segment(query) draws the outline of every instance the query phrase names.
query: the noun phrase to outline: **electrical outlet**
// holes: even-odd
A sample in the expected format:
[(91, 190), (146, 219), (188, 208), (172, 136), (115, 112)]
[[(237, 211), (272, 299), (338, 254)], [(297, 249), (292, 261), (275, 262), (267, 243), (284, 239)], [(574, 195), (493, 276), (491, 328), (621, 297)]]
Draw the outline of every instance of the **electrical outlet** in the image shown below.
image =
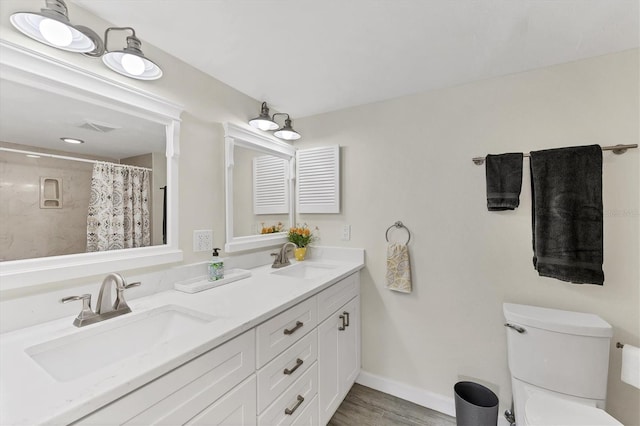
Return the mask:
[(213, 230), (193, 230), (193, 251), (195, 252), (212, 251), (213, 247)]
[(342, 236), (341, 240), (345, 241), (349, 241), (351, 237), (351, 226), (347, 224), (346, 224), (344, 225), (343, 226)]

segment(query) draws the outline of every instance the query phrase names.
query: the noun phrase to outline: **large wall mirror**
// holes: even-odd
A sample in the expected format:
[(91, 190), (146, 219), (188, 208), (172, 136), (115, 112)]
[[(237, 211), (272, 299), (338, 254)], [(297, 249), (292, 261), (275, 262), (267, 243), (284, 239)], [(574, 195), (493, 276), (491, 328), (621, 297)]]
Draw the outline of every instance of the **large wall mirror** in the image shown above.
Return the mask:
[[(178, 132), (181, 107), (139, 90), (127, 87), (51, 58), (0, 40), (0, 199), (0, 289), (5, 290), (54, 281), (179, 261), (183, 256), (177, 245)], [(106, 204), (123, 206), (134, 214), (119, 221), (125, 235), (124, 240), (108, 240), (98, 236), (106, 216)], [(84, 141), (78, 144), (65, 143), (61, 138), (72, 138)], [(112, 181), (125, 181), (124, 190), (113, 187)]]
[(249, 129), (226, 123), (225, 127), (226, 183), (226, 237), (225, 252), (234, 252), (272, 246), (286, 242), (286, 232), (294, 222), (293, 181), (295, 150), (291, 145), (265, 135), (259, 134)]

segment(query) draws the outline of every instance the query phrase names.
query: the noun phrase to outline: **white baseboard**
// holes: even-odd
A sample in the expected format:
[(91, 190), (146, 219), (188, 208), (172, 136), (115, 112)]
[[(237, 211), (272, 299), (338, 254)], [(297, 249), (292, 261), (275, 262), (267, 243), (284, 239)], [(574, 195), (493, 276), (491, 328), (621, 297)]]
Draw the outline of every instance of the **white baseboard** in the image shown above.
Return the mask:
[(422, 406), (451, 416), (455, 416), (455, 403), (453, 397), (448, 397), (383, 377), (365, 371), (361, 371), (356, 380), (357, 383), (417, 404)]
[[(438, 394), (403, 383), (367, 372), (361, 370), (356, 380), (356, 383), (394, 396), (447, 415), (455, 417), (455, 402), (454, 398)], [(507, 420), (499, 412), (498, 417), (498, 426), (509, 426)]]

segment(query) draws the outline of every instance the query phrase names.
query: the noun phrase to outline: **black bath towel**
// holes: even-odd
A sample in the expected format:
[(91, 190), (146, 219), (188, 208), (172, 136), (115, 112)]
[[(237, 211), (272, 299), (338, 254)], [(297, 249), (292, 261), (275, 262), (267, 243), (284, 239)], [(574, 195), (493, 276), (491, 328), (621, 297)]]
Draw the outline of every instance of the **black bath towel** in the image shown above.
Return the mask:
[(489, 211), (515, 210), (519, 205), (519, 198), (521, 191), (523, 163), (523, 153), (508, 153), (497, 155), (487, 155), (485, 161), (487, 202), (487, 206)]
[(530, 168), (531, 172), (532, 201), (533, 248), (534, 252), (533, 263), (540, 276), (550, 277), (574, 283), (604, 284), (604, 274), (602, 269), (603, 259), (603, 217), (602, 194), (602, 149), (597, 145), (531, 152)]

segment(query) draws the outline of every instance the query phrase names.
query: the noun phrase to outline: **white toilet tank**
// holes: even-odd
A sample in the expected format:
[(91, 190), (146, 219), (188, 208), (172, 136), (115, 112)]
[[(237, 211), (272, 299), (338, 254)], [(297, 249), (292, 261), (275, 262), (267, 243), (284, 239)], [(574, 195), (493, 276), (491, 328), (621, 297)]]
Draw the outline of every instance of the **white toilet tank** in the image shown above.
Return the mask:
[(606, 396), (610, 343), (612, 327), (598, 315), (543, 308), (533, 306), (505, 303), (503, 307), (507, 330), (508, 361), (511, 377), (544, 389), (576, 397), (604, 401)]

